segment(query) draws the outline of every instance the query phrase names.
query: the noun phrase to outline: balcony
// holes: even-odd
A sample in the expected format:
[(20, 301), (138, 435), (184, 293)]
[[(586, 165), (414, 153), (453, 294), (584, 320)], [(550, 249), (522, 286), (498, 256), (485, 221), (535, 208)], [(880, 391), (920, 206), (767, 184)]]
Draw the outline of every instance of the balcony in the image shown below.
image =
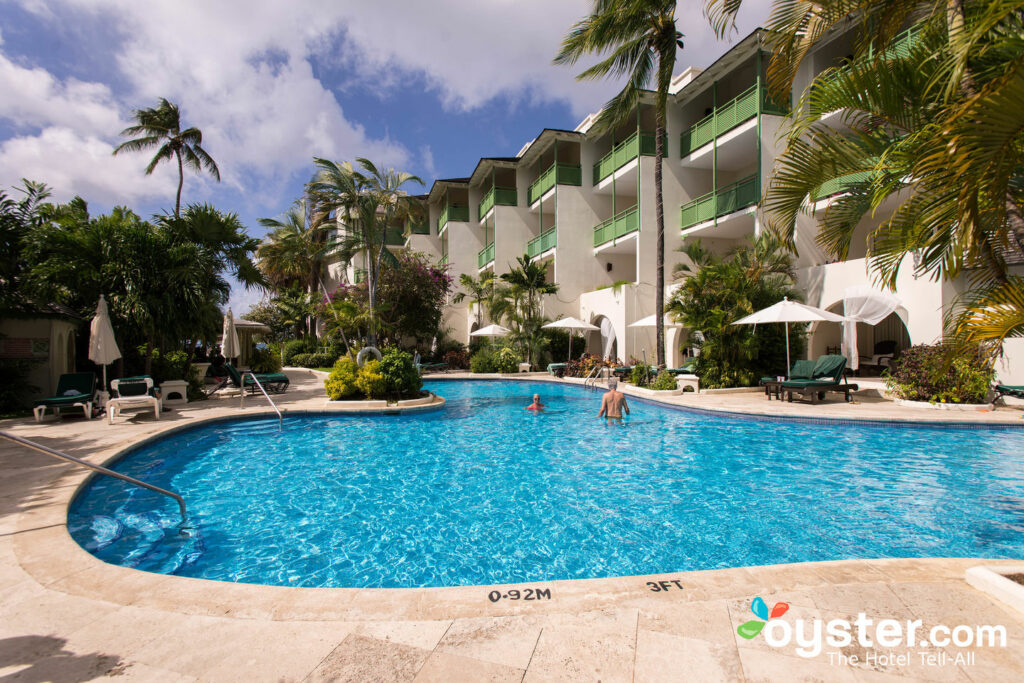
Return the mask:
[(733, 213), (747, 207), (755, 205), (759, 200), (759, 176), (755, 174), (737, 182), (714, 191), (696, 199), (681, 207), (681, 229), (685, 230), (701, 223)]
[(582, 173), (580, 165), (562, 164), (552, 164), (547, 170), (543, 172), (537, 180), (532, 183), (528, 189), (528, 204), (533, 204), (557, 184), (580, 186), (582, 182)]
[(494, 261), (495, 253), (495, 246), (493, 242), (478, 253), (478, 268), (482, 269)]
[(537, 237), (529, 241), (527, 245), (527, 256), (532, 259), (542, 254), (555, 247), (557, 243), (556, 234), (556, 228), (552, 227)]
[(861, 171), (834, 178), (823, 183), (813, 198), (815, 202), (828, 197), (848, 192), (852, 186), (870, 181), (872, 175), (872, 171)]
[[(714, 112), (692, 126), (681, 134), (681, 156), (685, 157), (713, 140), (756, 116), (758, 99), (758, 86), (755, 84), (734, 99), (716, 108)], [(761, 87), (760, 91), (761, 103), (761, 111), (768, 114), (787, 115), (790, 108), (775, 103), (769, 98), (767, 88)]]
[(598, 247), (604, 244), (639, 230), (639, 218), (638, 207), (634, 206), (603, 222), (594, 228), (594, 248)]
[(408, 219), (405, 224), (405, 234), (408, 235), (412, 234), (429, 235), (430, 231), (429, 222), (425, 219), (421, 222), (415, 223)]
[(443, 254), (439, 261), (439, 266), (443, 267), (448, 265), (449, 261), (449, 259), (448, 254)]
[(438, 235), (441, 232), (449, 221), (464, 222), (468, 222), (470, 213), (468, 206), (463, 205), (451, 204), (443, 208), (438, 220)]
[(405, 239), (404, 238), (404, 229), (397, 227), (389, 227), (385, 233), (385, 244), (388, 246), (404, 246)]
[(365, 281), (367, 276), (367, 271), (364, 269), (356, 269), (354, 272), (354, 284), (359, 284)]
[(656, 152), (656, 139), (654, 133), (637, 131), (625, 140), (615, 145), (612, 150), (593, 166), (593, 182), (595, 186), (620, 168), (641, 155), (654, 156)]
[(480, 203), (478, 211), (478, 219), (482, 220), (485, 215), (496, 205), (513, 206), (517, 206), (517, 191), (515, 187), (493, 187), (485, 194)]

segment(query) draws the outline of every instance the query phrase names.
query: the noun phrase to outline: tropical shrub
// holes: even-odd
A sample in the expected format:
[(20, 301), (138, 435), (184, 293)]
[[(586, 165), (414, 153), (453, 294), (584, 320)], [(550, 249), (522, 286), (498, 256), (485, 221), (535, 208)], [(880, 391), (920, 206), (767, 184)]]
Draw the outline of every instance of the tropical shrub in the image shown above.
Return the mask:
[(651, 384), (649, 388), (655, 390), (675, 390), (677, 387), (675, 377), (665, 370), (661, 370)]
[(343, 400), (354, 399), (360, 395), (361, 389), (357, 382), (359, 374), (359, 369), (356, 361), (347, 356), (338, 359), (325, 382), (325, 389), (328, 396), (331, 400)]
[(319, 368), (332, 366), (338, 356), (326, 353), (301, 353), (293, 356), (291, 361), (291, 365), (305, 368)]
[(474, 354), (470, 360), (470, 370), (474, 373), (490, 373), (498, 371), (494, 352), (489, 347), (483, 347)]
[(28, 383), (28, 378), (31, 372), (32, 364), (38, 361), (7, 359), (0, 359), (0, 416), (17, 414), (30, 409), (32, 404), (30, 397), (38, 388)]
[(950, 344), (916, 345), (904, 351), (884, 374), (887, 386), (899, 399), (937, 403), (968, 403), (979, 404), (985, 401), (995, 373), (983, 350), (977, 347), (967, 348)]
[(494, 364), (497, 372), (506, 373), (514, 373), (518, 371), (518, 365), (522, 362), (522, 357), (511, 348), (506, 347), (498, 351), (494, 357)]
[(633, 365), (630, 379), (631, 383), (638, 387), (646, 387), (652, 380), (650, 368), (648, 365), (641, 362)]
[(617, 365), (615, 361), (603, 359), (598, 354), (584, 353), (577, 359), (568, 361), (564, 370), (562, 376), (567, 377), (586, 377), (599, 365)]
[(470, 361), (468, 352), (464, 350), (450, 350), (442, 356), (444, 362), (451, 369), (468, 369)]
[[(569, 355), (570, 348), (568, 331), (559, 329), (548, 329), (543, 331), (548, 341), (547, 346), (548, 361), (558, 363), (564, 362), (571, 357)], [(582, 338), (577, 333), (572, 340), (572, 359), (579, 359), (586, 353), (586, 340)]]
[(385, 381), (387, 394), (396, 397), (413, 397), (418, 396), (423, 383), (413, 361), (412, 354), (393, 347), (384, 350), (380, 361), (379, 370)]
[(284, 366), (294, 366), (294, 358), (296, 355), (314, 353), (316, 350), (316, 341), (312, 339), (294, 339), (282, 343), (283, 361)]
[(359, 371), (356, 381), (356, 385), (365, 397), (372, 399), (376, 399), (385, 398), (388, 391), (388, 385), (386, 380), (381, 371), (381, 362), (374, 359), (366, 362)]
[(250, 363), (250, 368), (257, 373), (272, 373), (281, 372), (282, 366), (279, 351), (272, 346), (266, 346), (262, 348), (256, 348)]

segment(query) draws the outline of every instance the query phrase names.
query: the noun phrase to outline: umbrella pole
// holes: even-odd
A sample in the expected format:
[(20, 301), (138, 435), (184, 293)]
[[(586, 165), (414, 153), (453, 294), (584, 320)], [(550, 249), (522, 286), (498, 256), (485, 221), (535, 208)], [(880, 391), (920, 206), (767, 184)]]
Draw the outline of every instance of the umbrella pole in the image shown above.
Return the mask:
[(789, 375), (791, 365), (790, 360), (790, 349), (788, 331), (788, 322), (784, 323), (785, 327), (786, 356), (786, 377), (788, 381)]
[(569, 330), (570, 339), (569, 342), (569, 355), (567, 361), (571, 361), (572, 342), (573, 340), (573, 330)]

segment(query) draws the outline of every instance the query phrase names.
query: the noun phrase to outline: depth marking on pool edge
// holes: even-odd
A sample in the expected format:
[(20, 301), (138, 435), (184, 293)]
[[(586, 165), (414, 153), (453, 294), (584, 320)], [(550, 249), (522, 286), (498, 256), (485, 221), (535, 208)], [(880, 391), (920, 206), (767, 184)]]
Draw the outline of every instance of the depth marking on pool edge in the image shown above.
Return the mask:
[(651, 581), (645, 582), (651, 592), (666, 592), (672, 590), (686, 590), (679, 579), (673, 579), (671, 580)]
[(492, 602), (497, 602), (503, 599), (514, 600), (523, 600), (532, 601), (545, 599), (549, 601), (552, 597), (550, 588), (540, 588), (534, 589), (528, 588), (523, 590), (511, 589), (504, 593), (501, 591), (495, 590), (488, 593), (488, 599)]

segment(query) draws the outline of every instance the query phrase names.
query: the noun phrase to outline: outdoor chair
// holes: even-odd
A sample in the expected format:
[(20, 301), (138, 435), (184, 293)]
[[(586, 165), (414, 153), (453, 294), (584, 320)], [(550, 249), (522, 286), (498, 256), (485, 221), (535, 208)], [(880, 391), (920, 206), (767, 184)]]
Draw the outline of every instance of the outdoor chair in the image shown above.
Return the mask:
[(83, 408), (86, 419), (91, 419), (97, 391), (95, 374), (91, 372), (71, 373), (60, 375), (55, 396), (36, 400), (33, 411), (36, 422), (41, 422), (47, 408), (51, 410), (55, 415), (60, 416), (62, 408)]
[(162, 406), (161, 398), (155, 387), (152, 378), (148, 376), (139, 376), (123, 378), (111, 381), (110, 386), (114, 396), (107, 401), (106, 407), (109, 424), (113, 424), (115, 419), (124, 408), (141, 407), (153, 410), (155, 418), (159, 420)]
[(1005, 396), (1009, 396), (1015, 398), (1024, 400), (1024, 385), (1011, 385), (999, 384), (995, 386), (995, 395), (993, 402), (998, 401)]
[(225, 363), (223, 367), (227, 370), (231, 383), (241, 390), (248, 388), (251, 393), (255, 394), (258, 389), (256, 382), (258, 381), (268, 393), (283, 393), (289, 387), (290, 379), (283, 373), (254, 373), (255, 379), (250, 375), (245, 375), (244, 386), (241, 373), (230, 363)]
[(858, 385), (847, 383), (845, 372), (847, 359), (843, 356), (830, 354), (820, 357), (816, 362), (810, 379), (791, 379), (781, 383), (781, 391), (786, 394), (787, 401), (792, 402), (793, 394), (799, 394), (804, 398), (810, 398), (813, 404), (824, 398), (826, 392), (833, 391), (843, 393), (847, 403), (852, 400), (850, 393), (859, 389)]
[(810, 360), (797, 360), (790, 369), (787, 377), (780, 381), (777, 376), (768, 376), (762, 377), (759, 381), (759, 385), (764, 387), (765, 395), (769, 400), (774, 396), (781, 399), (781, 387), (783, 382), (787, 380), (809, 380), (813, 378), (813, 371), (817, 362)]

